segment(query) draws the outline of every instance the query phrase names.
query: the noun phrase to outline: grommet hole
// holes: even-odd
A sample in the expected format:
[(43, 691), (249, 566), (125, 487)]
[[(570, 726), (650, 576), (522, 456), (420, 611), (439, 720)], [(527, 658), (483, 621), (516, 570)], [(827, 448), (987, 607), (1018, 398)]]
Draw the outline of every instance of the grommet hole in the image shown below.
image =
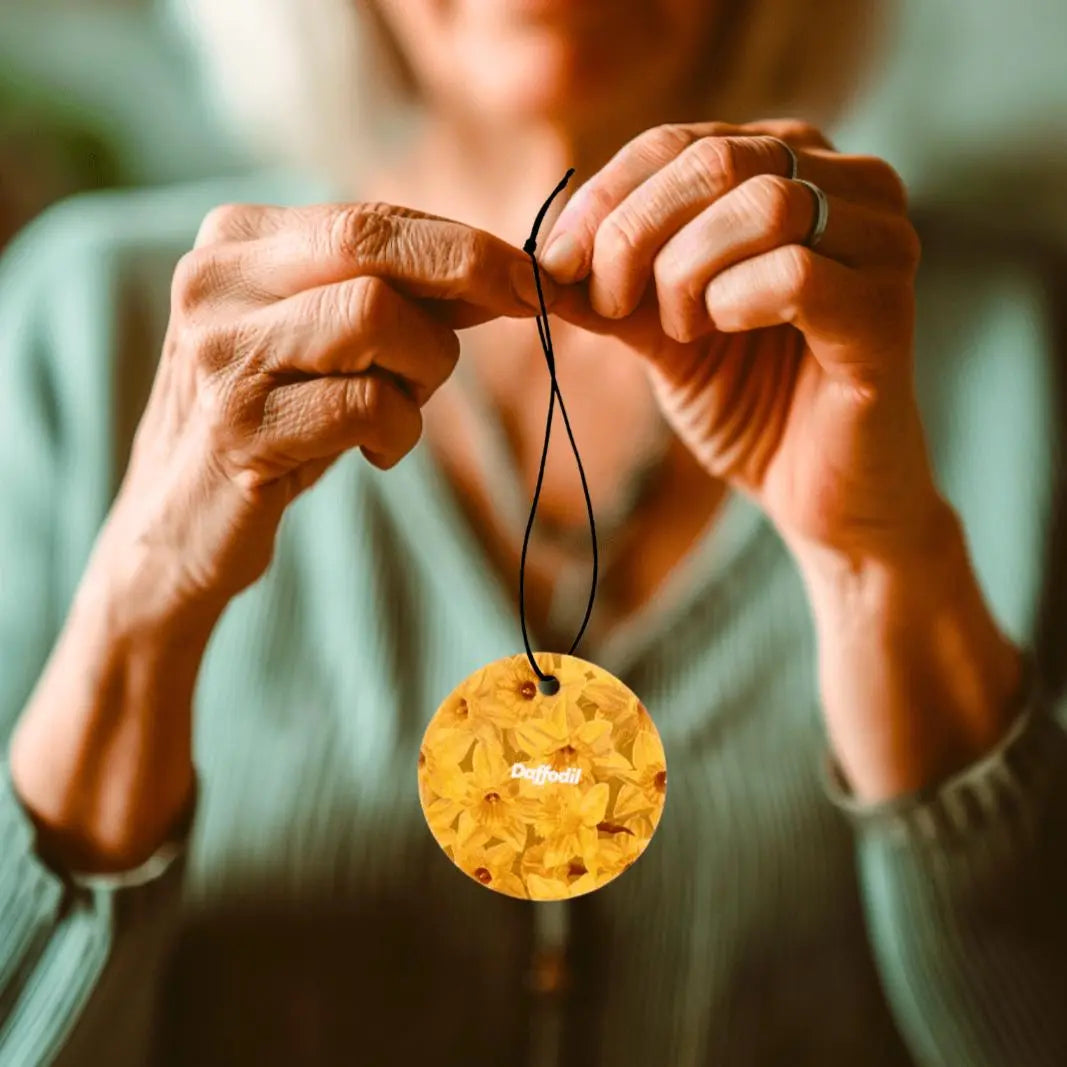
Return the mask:
[(539, 679), (538, 684), (538, 688), (542, 695), (551, 696), (557, 694), (560, 688), (560, 683), (556, 677), (550, 675)]

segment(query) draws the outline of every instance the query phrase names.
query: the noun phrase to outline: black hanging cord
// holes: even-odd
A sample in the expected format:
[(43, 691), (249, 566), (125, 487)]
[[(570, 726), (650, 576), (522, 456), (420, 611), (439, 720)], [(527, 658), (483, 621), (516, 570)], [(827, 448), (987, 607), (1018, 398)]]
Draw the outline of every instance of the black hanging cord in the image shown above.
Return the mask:
[(546, 213), (553, 200), (564, 188), (574, 172), (574, 168), (570, 168), (542, 206), (536, 217), (529, 237), (522, 247), (531, 259), (540, 308), (536, 322), (551, 381), (548, 411), (544, 441), (530, 512), (523, 541), (519, 577), (519, 610), (523, 639), (528, 659), (533, 670), (540, 680), (542, 691), (550, 693), (558, 690), (558, 680), (542, 672), (535, 660), (528, 636), (525, 614), (525, 571), (528, 548), (543, 482), (555, 406), (557, 400), (578, 469), (586, 503), (592, 541), (592, 577), (589, 598), (582, 624), (567, 654), (573, 653), (581, 640), (590, 618), (594, 602), (598, 575), (598, 550), (594, 515), (585, 473), (556, 377), (555, 361), (541, 281), (539, 265), (535, 255), (537, 234)]

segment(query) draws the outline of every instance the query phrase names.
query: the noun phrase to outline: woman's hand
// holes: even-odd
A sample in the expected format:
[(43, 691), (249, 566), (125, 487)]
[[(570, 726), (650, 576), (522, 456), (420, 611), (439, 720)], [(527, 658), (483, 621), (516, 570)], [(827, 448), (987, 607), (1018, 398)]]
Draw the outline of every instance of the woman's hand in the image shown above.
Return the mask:
[[(540, 260), (557, 281), (587, 283), (555, 305), (555, 314), (629, 342), (647, 359), (660, 400), (675, 429), (709, 471), (753, 494), (787, 539), (859, 553), (891, 551), (926, 534), (941, 511), (927, 462), (912, 386), (913, 281), (919, 256), (918, 240), (905, 214), (905, 190), (891, 167), (876, 158), (836, 155), (817, 132), (798, 123), (779, 122), (740, 127), (713, 124), (658, 127), (635, 139), (573, 194), (544, 243)], [(799, 159), (799, 175), (823, 189), (829, 200), (828, 228), (815, 250), (803, 245), (814, 221), (815, 199), (808, 187), (787, 178), (789, 155), (775, 137), (788, 141)]]
[(130, 464), (51, 658), (11, 739), (10, 766), (15, 787), (37, 824), (39, 847), (61, 867), (98, 871), (126, 869), (148, 858), (182, 819), (193, 790), (192, 697), (204, 649), (225, 603), (267, 568), (281, 514), (344, 450), (357, 447), (378, 467), (390, 467), (416, 443), (421, 431), (420, 407), (453, 370), (459, 348), (454, 329), (497, 316), (534, 315), (537, 298), (527, 258), (520, 250), (469, 226), (387, 205), (359, 204), (298, 209), (238, 206), (213, 211), (174, 277), (171, 322), (149, 402), (136, 434)]
[[(1020, 656), (995, 626), (970, 567), (959, 522), (934, 485), (913, 387), (913, 287), (920, 247), (907, 217), (904, 188), (894, 171), (879, 159), (839, 154), (810, 126), (793, 122), (767, 122), (740, 127), (710, 124), (660, 126), (633, 140), (573, 194), (544, 242), (540, 262), (564, 287), (553, 313), (591, 331), (617, 336), (646, 359), (658, 397), (674, 428), (710, 473), (746, 491), (760, 503), (798, 559), (818, 628), (822, 699), (838, 761), (858, 795), (875, 800), (927, 784), (985, 751), (1004, 730), (1020, 678)], [(810, 188), (788, 178), (789, 156), (780, 139), (798, 156), (798, 176), (817, 185), (829, 199), (828, 225), (816, 248), (806, 246), (817, 206)]]
[(203, 224), (194, 250), (180, 262), (172, 287), (172, 316), (164, 351), (112, 522), (118, 542), (170, 553), (177, 580), (163, 584), (181, 596), (232, 595), (258, 577), (269, 562), (275, 529), (286, 505), (325, 471), (342, 452), (357, 447), (377, 467), (391, 467), (415, 445), (421, 433), (420, 408), (453, 370), (460, 346), (454, 330), (498, 316), (534, 315), (537, 299), (526, 256), (503, 241), (460, 223), (385, 204), (349, 204), (297, 209), (237, 205), (215, 209)]

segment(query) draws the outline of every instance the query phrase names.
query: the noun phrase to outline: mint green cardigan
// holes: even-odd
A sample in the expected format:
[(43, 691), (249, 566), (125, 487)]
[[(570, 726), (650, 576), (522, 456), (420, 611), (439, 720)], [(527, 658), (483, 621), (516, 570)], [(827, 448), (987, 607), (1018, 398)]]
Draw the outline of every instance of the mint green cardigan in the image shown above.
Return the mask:
[[(745, 497), (731, 496), (720, 519), (635, 620), (583, 654), (619, 676), (647, 703), (664, 741), (672, 784), (662, 823), (645, 856), (612, 885), (573, 902), (535, 905), (492, 895), (456, 870), (438, 848), (420, 816), (415, 773), (418, 742), (441, 698), (479, 665), (522, 650), (514, 605), (423, 447), (383, 474), (351, 453), (286, 514), (270, 571), (229, 606), (209, 646), (196, 693), (195, 753), (202, 789), (187, 846), (126, 879), (70, 878), (50, 869), (35, 855), (30, 824), (0, 759), (0, 1064), (439, 1063), (880, 1067), (1040, 1067), (1067, 1064), (1067, 878), (1067, 739), (1050, 685), (1040, 686), (1020, 726), (993, 755), (929, 794), (861, 810), (826, 788), (812, 626), (797, 571), (772, 527)], [(210, 205), (229, 200), (300, 202), (316, 195), (291, 179), (269, 175), (238, 181), (77, 199), (52, 210), (19, 238), (0, 265), (0, 738), (7, 737), (46, 659), (121, 474), (167, 323), (169, 274)], [(1052, 303), (1038, 265), (1021, 256), (973, 255), (934, 239), (919, 274), (918, 387), (941, 485), (964, 518), (977, 570), (998, 618), (1014, 638), (1034, 650), (1062, 590), (1051, 590), (1058, 438)], [(1039, 671), (1052, 678), (1053, 657), (1039, 655)]]

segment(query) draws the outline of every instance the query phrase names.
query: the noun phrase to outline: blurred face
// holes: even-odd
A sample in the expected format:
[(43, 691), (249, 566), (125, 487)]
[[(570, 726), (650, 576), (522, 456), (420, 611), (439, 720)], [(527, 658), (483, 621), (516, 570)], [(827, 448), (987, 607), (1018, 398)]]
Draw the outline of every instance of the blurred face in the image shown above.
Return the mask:
[(641, 100), (646, 102), (676, 91), (698, 71), (701, 56), (707, 56), (722, 0), (374, 0), (384, 21), (395, 38), (425, 96), (471, 115), (495, 119), (593, 117)]

